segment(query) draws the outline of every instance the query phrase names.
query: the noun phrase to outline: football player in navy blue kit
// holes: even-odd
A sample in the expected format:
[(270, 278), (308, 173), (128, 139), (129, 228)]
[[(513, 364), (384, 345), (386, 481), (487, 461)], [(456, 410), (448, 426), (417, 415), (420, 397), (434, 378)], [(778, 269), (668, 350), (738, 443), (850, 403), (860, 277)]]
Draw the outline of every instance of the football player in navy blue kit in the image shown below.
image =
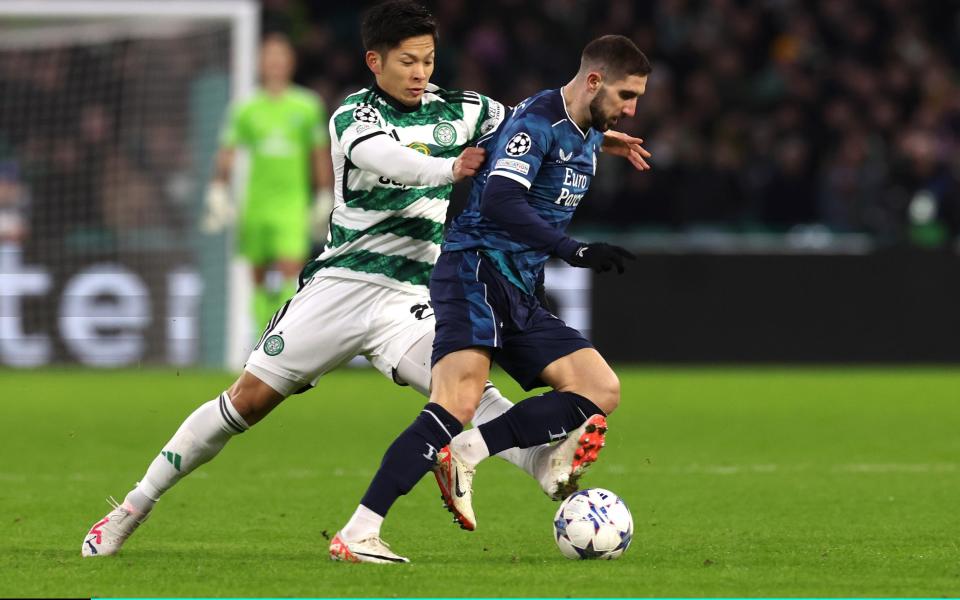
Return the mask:
[(606, 418), (620, 403), (620, 381), (604, 359), (581, 334), (543, 308), (535, 293), (548, 257), (556, 256), (574, 266), (623, 273), (625, 260), (634, 258), (627, 250), (604, 243), (584, 243), (567, 236), (565, 230), (596, 173), (596, 161), (605, 133), (622, 118), (633, 116), (652, 68), (648, 60), (629, 38), (611, 35), (598, 38), (585, 47), (577, 76), (563, 88), (543, 91), (520, 103), (502, 127), (488, 160), (489, 173), (482, 185), (478, 178), (468, 207), (451, 225), (429, 285), (436, 317), (431, 400), (463, 424), (468, 421), (482, 393), (493, 359), (527, 390), (547, 385), (553, 390), (520, 402), (498, 418), (458, 435), (439, 452), (435, 474), (446, 504), (463, 529), (473, 530), (477, 524), (472, 505), (472, 478), (478, 462), (506, 448), (528, 447), (567, 437), (568, 456), (557, 456), (570, 471), (554, 496), (561, 499), (576, 489), (579, 477), (595, 459), (605, 440)]
[[(483, 171), (476, 176), (468, 206), (451, 224), (429, 286), (436, 319), (430, 403), (389, 448), (368, 492), (387, 507), (433, 467), (446, 504), (462, 527), (471, 531), (477, 525), (471, 505), (473, 468), (482, 460), (507, 448), (524, 448), (564, 439), (565, 452), (555, 453), (565, 476), (551, 496), (559, 500), (576, 489), (578, 477), (597, 457), (606, 429), (606, 417), (619, 405), (619, 379), (590, 342), (543, 307), (537, 293), (546, 260), (554, 255), (577, 267), (623, 272), (625, 259), (633, 258), (627, 250), (603, 243), (582, 243), (567, 236), (565, 230), (596, 173), (597, 156), (607, 131), (621, 118), (633, 116), (652, 68), (647, 58), (627, 37), (612, 35), (599, 38), (585, 46), (577, 75), (562, 88), (543, 91), (521, 102), (494, 136), (486, 142), (489, 157)], [(463, 432), (480, 401), (493, 359), (527, 390), (547, 385), (553, 390), (520, 402), (500, 416), (479, 427)], [(640, 171), (650, 168), (643, 159), (650, 156), (636, 142), (625, 155)]]

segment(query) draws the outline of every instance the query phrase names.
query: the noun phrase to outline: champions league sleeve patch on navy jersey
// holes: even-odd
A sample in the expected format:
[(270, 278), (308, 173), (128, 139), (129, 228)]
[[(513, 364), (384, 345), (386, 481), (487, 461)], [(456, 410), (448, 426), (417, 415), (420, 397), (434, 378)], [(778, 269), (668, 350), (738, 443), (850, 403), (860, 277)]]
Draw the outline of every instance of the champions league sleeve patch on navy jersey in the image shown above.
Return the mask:
[(517, 157), (527, 154), (532, 146), (532, 141), (529, 135), (523, 131), (513, 136), (507, 143), (505, 149), (506, 153), (510, 156)]
[(354, 120), (365, 123), (379, 123), (379, 113), (376, 108), (368, 104), (361, 104), (354, 110), (353, 115)]
[(527, 176), (529, 173), (530, 165), (523, 161), (503, 158), (505, 159), (499, 159), (494, 166), (495, 169), (504, 169), (520, 173)]

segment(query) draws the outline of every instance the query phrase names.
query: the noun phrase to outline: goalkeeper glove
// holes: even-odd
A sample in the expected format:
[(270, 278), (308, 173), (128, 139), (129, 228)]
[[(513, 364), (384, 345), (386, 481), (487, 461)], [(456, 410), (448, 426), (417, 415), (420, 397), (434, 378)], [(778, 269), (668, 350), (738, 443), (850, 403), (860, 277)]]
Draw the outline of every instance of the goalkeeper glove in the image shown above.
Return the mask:
[(624, 259), (635, 260), (636, 256), (621, 247), (601, 242), (588, 244), (579, 243), (569, 255), (560, 257), (572, 266), (592, 269), (598, 273), (603, 273), (616, 268), (618, 274), (625, 272)]
[(220, 182), (214, 182), (209, 185), (205, 197), (205, 214), (201, 223), (202, 230), (209, 234), (215, 234), (221, 232), (234, 221), (236, 214), (235, 209), (231, 201), (227, 184)]

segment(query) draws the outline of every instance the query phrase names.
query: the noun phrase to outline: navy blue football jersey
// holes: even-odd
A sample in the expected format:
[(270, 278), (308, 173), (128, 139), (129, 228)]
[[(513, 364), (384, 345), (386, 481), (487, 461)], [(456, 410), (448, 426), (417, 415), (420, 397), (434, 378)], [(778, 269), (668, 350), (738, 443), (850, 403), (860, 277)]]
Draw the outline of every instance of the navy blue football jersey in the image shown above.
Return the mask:
[(510, 282), (529, 294), (533, 293), (538, 278), (549, 255), (546, 250), (533, 248), (510, 235), (496, 223), (481, 214), (481, 202), (487, 181), (492, 177), (505, 177), (521, 184), (527, 189), (526, 200), (540, 218), (549, 226), (564, 232), (596, 172), (596, 162), (604, 134), (592, 128), (582, 131), (568, 115), (561, 89), (544, 90), (518, 104), (510, 117), (495, 134), (480, 144), (488, 150), (488, 158), (483, 169), (475, 178), (466, 209), (452, 222), (442, 247), (443, 251), (480, 250)]

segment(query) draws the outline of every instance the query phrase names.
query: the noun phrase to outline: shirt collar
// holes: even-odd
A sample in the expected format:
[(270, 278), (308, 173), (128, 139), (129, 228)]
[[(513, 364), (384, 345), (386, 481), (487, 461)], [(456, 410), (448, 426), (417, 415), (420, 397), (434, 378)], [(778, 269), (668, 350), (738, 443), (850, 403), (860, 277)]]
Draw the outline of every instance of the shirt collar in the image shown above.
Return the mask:
[(382, 99), (389, 105), (397, 111), (405, 113), (411, 113), (420, 109), (422, 105), (422, 101), (414, 106), (408, 106), (401, 103), (383, 90), (374, 82), (371, 89)]
[[(587, 139), (587, 133), (580, 129), (579, 125), (574, 121), (567, 110), (565, 99), (563, 92), (563, 87), (559, 87), (559, 101), (564, 112), (568, 120), (573, 126), (581, 135), (585, 139)], [(588, 127), (588, 132), (590, 130)]]

